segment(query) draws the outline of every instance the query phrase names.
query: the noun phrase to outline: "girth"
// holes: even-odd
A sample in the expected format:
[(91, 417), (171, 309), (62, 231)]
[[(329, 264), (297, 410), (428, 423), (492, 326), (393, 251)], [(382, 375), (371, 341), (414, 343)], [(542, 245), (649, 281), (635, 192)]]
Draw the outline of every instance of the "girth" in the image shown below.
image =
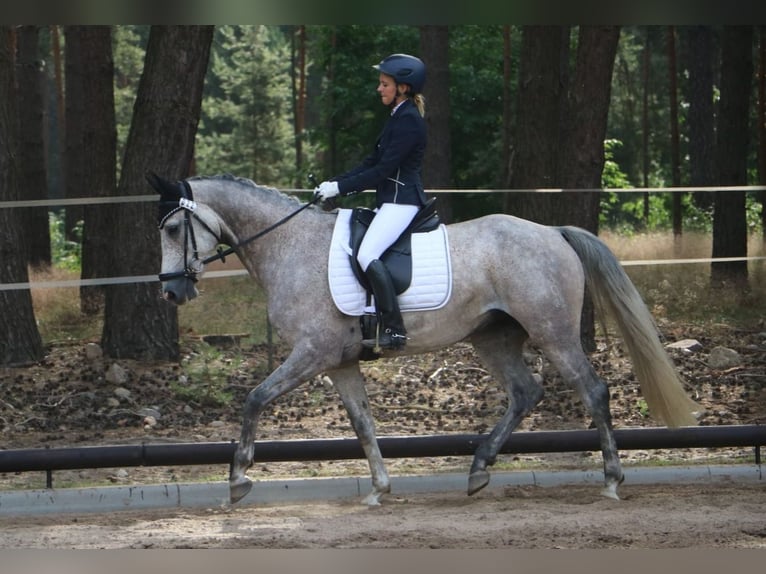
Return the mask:
[[(411, 237), (413, 233), (427, 232), (432, 231), (438, 227), (440, 222), (436, 207), (436, 198), (431, 198), (418, 212), (411, 223), (400, 236), (383, 254), (380, 259), (386, 266), (390, 272), (397, 295), (403, 293), (410, 285), (412, 278), (412, 260)], [(355, 207), (352, 212), (350, 220), (350, 245), (352, 252), (350, 256), (351, 266), (358, 281), (369, 292), (371, 288), (357, 260), (358, 251), (365, 234), (376, 214), (372, 209), (361, 207)]]

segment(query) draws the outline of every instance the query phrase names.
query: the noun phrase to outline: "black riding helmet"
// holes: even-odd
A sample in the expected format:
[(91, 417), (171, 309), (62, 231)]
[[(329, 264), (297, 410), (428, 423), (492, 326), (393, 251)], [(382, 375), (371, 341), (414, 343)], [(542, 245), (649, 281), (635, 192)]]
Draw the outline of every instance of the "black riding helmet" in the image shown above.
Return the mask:
[(407, 84), (411, 86), (413, 94), (422, 92), (426, 77), (426, 71), (425, 64), (417, 57), (406, 54), (399, 53), (390, 55), (384, 59), (378, 64), (372, 67), (377, 70), (394, 78), (397, 84)]

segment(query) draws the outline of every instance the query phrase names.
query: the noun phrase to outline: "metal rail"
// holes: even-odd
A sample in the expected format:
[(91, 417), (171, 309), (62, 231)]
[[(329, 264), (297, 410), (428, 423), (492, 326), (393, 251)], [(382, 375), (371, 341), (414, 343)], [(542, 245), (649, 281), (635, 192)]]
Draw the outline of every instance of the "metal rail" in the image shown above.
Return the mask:
[[(235, 442), (205, 442), (201, 443), (178, 443), (21, 449), (0, 451), (0, 472), (46, 471), (113, 467), (230, 464), (236, 446)], [(615, 429), (615, 437), (619, 450), (688, 448), (755, 447), (756, 464), (760, 464), (760, 447), (766, 444), (766, 425), (724, 425), (695, 427)], [(255, 462), (268, 462), (334, 460), (362, 459), (365, 454), (356, 438), (255, 441)], [(487, 435), (473, 434), (379, 437), (379, 443), (384, 458), (470, 456)], [(505, 454), (593, 451), (601, 450), (596, 429), (567, 431), (515, 432), (500, 451)]]

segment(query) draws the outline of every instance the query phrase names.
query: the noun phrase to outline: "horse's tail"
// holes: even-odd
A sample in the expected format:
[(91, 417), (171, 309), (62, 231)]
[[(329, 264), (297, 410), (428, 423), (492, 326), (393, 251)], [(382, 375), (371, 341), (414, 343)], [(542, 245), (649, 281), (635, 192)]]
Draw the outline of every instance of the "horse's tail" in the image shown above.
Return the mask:
[(661, 343), (655, 322), (637, 290), (615, 256), (604, 242), (588, 231), (576, 227), (566, 226), (557, 228), (582, 261), (588, 288), (593, 298), (596, 309), (605, 311), (616, 321), (632, 359), (635, 373), (640, 385), (643, 396), (652, 414), (668, 426), (673, 427), (698, 424), (694, 413), (701, 412), (702, 408), (688, 396), (670, 358)]

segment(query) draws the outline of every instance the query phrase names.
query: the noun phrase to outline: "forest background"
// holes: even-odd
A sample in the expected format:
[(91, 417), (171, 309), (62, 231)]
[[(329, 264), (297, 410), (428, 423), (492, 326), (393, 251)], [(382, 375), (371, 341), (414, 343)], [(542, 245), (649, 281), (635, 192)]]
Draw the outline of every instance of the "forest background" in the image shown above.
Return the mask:
[[(371, 66), (393, 51), (419, 54), (428, 64), (426, 92), (429, 149), (424, 168), (426, 189), (437, 194), (443, 220), (458, 221), (493, 212), (510, 213), (549, 224), (575, 224), (596, 231), (607, 228), (626, 234), (665, 228), (676, 236), (692, 230), (713, 234), (713, 257), (746, 258), (748, 237), (764, 233), (764, 191), (740, 188), (766, 184), (766, 122), (764, 112), (765, 31), (763, 26), (135, 26), (4, 26), (0, 54), (2, 121), (0, 203), (149, 194), (143, 175), (149, 168), (169, 177), (230, 172), (285, 191), (306, 189), (310, 172), (321, 180), (348, 169), (368, 153), (386, 117), (376, 93), (377, 75)], [(156, 273), (160, 265), (153, 205), (81, 205), (75, 202), (65, 207), (1, 208), (0, 284), (25, 283), (30, 269), (64, 264), (79, 270), (83, 280)], [(136, 284), (81, 288), (81, 313), (104, 316), (102, 343), (107, 354), (115, 357), (178, 358), (177, 311), (156, 298), (156, 285)], [(28, 289), (1, 290), (0, 365), (36, 360), (44, 353)], [(734, 292), (748, 291), (747, 262), (739, 260), (711, 264), (711, 283)], [(676, 187), (698, 189), (714, 186), (719, 190), (684, 193), (613, 193), (613, 189)], [(568, 193), (478, 193), (482, 190), (528, 190), (567, 189)], [(359, 195), (357, 203), (370, 203), (370, 196)]]

